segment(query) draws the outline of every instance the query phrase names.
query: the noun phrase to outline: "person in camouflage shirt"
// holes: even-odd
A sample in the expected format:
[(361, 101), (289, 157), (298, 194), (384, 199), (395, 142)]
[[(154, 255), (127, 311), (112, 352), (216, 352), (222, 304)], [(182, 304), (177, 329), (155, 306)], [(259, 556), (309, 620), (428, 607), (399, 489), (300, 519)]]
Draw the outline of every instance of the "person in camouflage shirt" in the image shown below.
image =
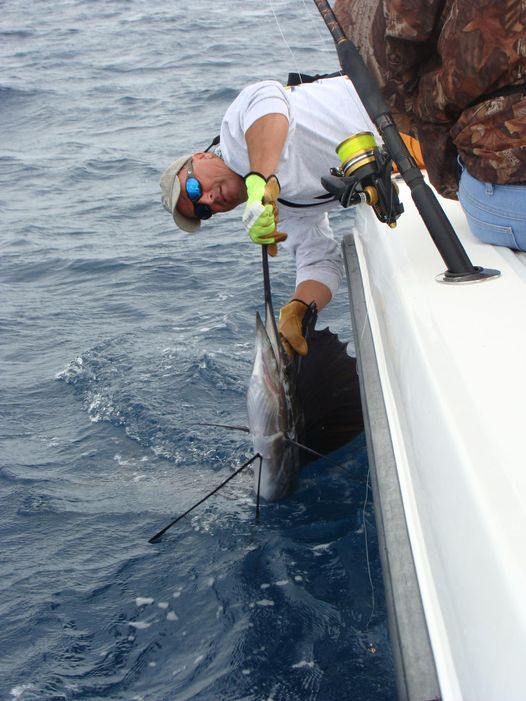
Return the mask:
[(452, 199), (460, 199), (474, 233), (485, 241), (526, 250), (526, 0), (335, 0), (334, 11), (347, 36), (354, 42), (378, 83), (400, 130), (419, 138), (430, 181), (441, 195)]

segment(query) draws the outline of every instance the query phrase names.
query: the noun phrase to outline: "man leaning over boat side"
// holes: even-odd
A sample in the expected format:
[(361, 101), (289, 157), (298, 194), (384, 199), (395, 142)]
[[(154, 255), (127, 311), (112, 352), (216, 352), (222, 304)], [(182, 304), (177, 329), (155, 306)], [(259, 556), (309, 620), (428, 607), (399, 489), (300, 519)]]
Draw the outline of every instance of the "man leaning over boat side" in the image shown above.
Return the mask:
[(399, 128), (419, 139), (430, 181), (443, 196), (460, 200), (473, 233), (484, 242), (526, 251), (526, 0), (426, 0), (336, 0), (334, 10), (346, 34), (355, 44), (379, 83)]
[(202, 220), (244, 204), (242, 220), (252, 242), (269, 245), (269, 252), (275, 253), (278, 243), (294, 256), (296, 264), (296, 286), (293, 296), (280, 312), (279, 330), (287, 352), (305, 355), (308, 349), (301, 332), (301, 323), (308, 305), (314, 301), (319, 311), (328, 304), (340, 283), (343, 269), (340, 248), (334, 239), (327, 212), (341, 204), (324, 190), (320, 181), (338, 162), (335, 150), (339, 143), (355, 132), (370, 131), (377, 133), (350, 81), (340, 76), (286, 88), (276, 81), (263, 81), (246, 87), (228, 108), (221, 125), (219, 150), (188, 153), (175, 160), (161, 176), (161, 188), (164, 206), (172, 214), (175, 224), (186, 232), (198, 231)]

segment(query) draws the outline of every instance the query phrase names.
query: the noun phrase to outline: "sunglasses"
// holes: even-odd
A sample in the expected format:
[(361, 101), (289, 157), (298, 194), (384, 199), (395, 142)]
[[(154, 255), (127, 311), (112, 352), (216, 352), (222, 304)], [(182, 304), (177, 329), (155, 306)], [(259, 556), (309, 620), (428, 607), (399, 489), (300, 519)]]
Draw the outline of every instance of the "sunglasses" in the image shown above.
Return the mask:
[(187, 171), (187, 176), (185, 186), (186, 193), (188, 197), (193, 204), (195, 214), (198, 219), (202, 220), (209, 219), (213, 213), (211, 207), (207, 204), (197, 202), (202, 196), (203, 192), (201, 184), (197, 178), (193, 175), (193, 168), (192, 159), (189, 160)]

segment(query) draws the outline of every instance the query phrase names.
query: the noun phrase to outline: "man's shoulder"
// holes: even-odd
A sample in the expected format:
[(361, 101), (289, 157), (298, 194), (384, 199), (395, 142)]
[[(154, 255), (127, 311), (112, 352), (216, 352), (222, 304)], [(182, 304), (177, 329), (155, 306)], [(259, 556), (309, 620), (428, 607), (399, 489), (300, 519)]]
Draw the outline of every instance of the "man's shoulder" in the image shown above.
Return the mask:
[(240, 95), (245, 94), (251, 92), (255, 92), (263, 90), (284, 90), (284, 85), (280, 81), (273, 79), (264, 79), (248, 84), (241, 90)]
[(266, 100), (274, 98), (288, 103), (287, 92), (284, 86), (278, 80), (262, 80), (248, 85), (243, 88), (231, 104), (225, 116), (233, 113), (244, 112), (251, 109)]

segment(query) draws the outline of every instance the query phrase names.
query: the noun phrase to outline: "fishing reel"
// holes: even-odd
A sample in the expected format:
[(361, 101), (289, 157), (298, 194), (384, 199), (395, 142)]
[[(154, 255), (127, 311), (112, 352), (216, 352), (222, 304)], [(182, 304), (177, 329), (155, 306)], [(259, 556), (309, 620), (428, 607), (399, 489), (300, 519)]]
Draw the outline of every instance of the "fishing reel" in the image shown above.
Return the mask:
[(378, 219), (392, 228), (396, 227), (396, 221), (403, 212), (404, 208), (398, 197), (398, 188), (391, 178), (393, 167), (392, 160), (385, 150), (378, 148), (372, 132), (359, 132), (347, 138), (335, 148), (342, 164), (340, 168), (331, 168), (331, 176), (323, 176), (321, 181), (326, 190), (335, 196), (344, 207), (365, 203), (372, 207)]

